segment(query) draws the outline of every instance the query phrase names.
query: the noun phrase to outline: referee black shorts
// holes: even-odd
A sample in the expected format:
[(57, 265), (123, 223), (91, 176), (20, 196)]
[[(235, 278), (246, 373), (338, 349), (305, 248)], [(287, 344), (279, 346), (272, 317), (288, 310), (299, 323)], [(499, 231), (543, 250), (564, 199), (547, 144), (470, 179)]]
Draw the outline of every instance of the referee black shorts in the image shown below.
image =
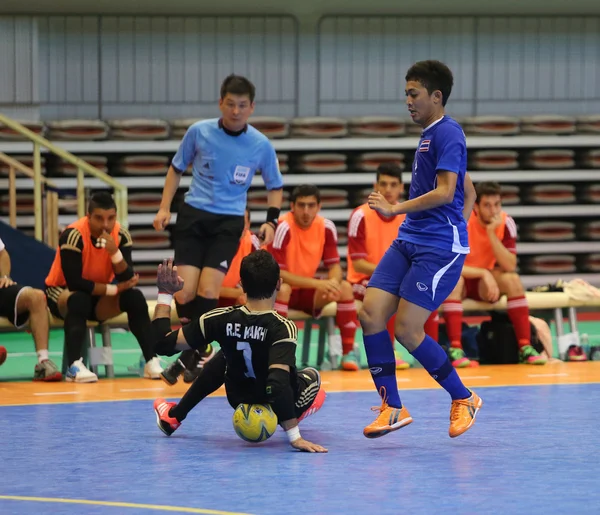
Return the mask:
[(0, 288), (0, 316), (8, 319), (15, 327), (20, 328), (26, 325), (29, 318), (29, 312), (27, 311), (20, 314), (17, 313), (17, 306), (18, 298), (25, 289), (30, 287), (16, 284), (4, 288)]
[(201, 269), (205, 267), (214, 268), (226, 273), (237, 251), (242, 233), (244, 229), (244, 216), (226, 215), (216, 214), (195, 208), (183, 202), (179, 210), (174, 232), (174, 265), (189, 265)]

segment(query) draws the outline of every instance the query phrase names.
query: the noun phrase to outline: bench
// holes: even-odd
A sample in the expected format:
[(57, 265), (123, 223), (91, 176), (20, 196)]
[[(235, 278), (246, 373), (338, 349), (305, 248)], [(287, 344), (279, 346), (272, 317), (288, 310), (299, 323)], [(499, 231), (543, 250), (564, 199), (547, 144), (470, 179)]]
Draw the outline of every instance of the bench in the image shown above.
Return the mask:
[[(576, 309), (580, 307), (600, 307), (600, 299), (589, 301), (580, 301), (570, 298), (565, 292), (526, 292), (530, 311), (552, 311), (558, 338), (564, 337), (563, 309), (568, 309), (569, 324), (571, 333), (577, 332), (577, 322)], [(289, 310), (288, 319), (295, 321), (301, 321), (305, 323), (302, 345), (301, 365), (306, 367), (309, 361), (310, 345), (313, 324), (319, 327), (317, 358), (317, 366), (321, 367), (325, 360), (325, 353), (329, 335), (334, 334), (334, 320), (336, 312), (336, 302), (331, 302), (324, 307), (320, 319), (315, 319), (306, 313), (295, 310)], [(110, 327), (128, 327), (127, 315), (123, 313), (100, 324), (96, 322), (88, 322), (88, 345), (84, 347), (86, 351), (90, 350), (92, 355), (92, 369), (96, 374), (98, 365), (105, 366), (106, 376), (110, 378), (114, 377), (110, 331)], [(506, 297), (502, 297), (497, 303), (490, 303), (466, 299), (463, 302), (464, 313), (499, 311), (505, 311), (507, 307)], [(0, 331), (15, 331), (14, 327), (6, 318), (0, 318)], [(63, 322), (49, 314), (51, 328), (63, 327)], [(95, 333), (99, 327), (102, 340), (102, 347), (96, 347)], [(152, 318), (157, 301), (148, 301), (149, 313)], [(175, 324), (179, 323), (176, 310), (172, 308), (171, 315), (171, 322)], [(333, 369), (337, 366), (336, 358), (330, 351), (330, 364)], [(361, 303), (356, 301), (357, 311), (361, 309)], [(63, 358), (63, 374), (66, 370), (66, 363)], [(443, 305), (438, 311), (443, 312)]]

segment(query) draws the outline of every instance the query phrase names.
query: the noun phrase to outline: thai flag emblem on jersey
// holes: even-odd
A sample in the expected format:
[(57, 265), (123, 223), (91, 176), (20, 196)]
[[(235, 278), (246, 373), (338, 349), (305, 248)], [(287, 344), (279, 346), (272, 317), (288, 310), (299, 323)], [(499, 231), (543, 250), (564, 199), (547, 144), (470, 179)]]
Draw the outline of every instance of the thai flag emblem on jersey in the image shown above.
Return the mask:
[(419, 146), (418, 151), (421, 152), (428, 152), (431, 140), (427, 139), (428, 140), (422, 140)]

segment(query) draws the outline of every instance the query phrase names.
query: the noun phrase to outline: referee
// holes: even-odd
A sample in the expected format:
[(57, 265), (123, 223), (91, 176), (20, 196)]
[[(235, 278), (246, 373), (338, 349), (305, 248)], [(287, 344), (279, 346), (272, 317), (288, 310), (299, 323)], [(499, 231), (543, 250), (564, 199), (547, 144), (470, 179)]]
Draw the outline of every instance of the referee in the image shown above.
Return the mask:
[[(267, 219), (260, 229), (259, 236), (264, 244), (272, 242), (281, 207), (283, 182), (275, 150), (267, 137), (247, 123), (254, 110), (255, 87), (247, 78), (231, 74), (221, 84), (219, 106), (222, 117), (200, 121), (190, 126), (183, 139), (167, 173), (160, 207), (153, 224), (157, 231), (163, 230), (170, 221), (172, 200), (179, 186), (182, 175), (191, 164), (193, 172), (192, 181), (179, 210), (174, 232), (175, 262), (186, 286), (174, 296), (179, 319), (185, 323), (216, 307), (222, 282), (236, 253), (243, 230), (247, 193), (255, 173), (260, 172), (268, 191), (268, 204)], [(191, 351), (187, 351), (161, 374), (166, 382), (173, 385), (186, 367), (195, 371), (200, 356)]]

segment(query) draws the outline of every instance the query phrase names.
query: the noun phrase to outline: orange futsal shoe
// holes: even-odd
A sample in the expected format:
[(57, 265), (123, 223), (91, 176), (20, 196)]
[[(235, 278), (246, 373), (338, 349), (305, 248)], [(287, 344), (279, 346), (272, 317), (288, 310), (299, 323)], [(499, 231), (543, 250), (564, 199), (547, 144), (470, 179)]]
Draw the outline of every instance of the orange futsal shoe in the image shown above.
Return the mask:
[(386, 401), (385, 390), (383, 387), (383, 399), (381, 407), (373, 407), (372, 410), (379, 413), (375, 421), (364, 428), (363, 432), (364, 436), (371, 439), (380, 437), (406, 426), (414, 421), (405, 407), (399, 408), (395, 408), (388, 405)]
[(459, 436), (468, 430), (474, 424), (476, 416), (483, 403), (480, 397), (475, 393), (471, 391), (471, 395), (468, 399), (453, 400), (450, 413), (450, 421), (449, 436), (452, 438)]

